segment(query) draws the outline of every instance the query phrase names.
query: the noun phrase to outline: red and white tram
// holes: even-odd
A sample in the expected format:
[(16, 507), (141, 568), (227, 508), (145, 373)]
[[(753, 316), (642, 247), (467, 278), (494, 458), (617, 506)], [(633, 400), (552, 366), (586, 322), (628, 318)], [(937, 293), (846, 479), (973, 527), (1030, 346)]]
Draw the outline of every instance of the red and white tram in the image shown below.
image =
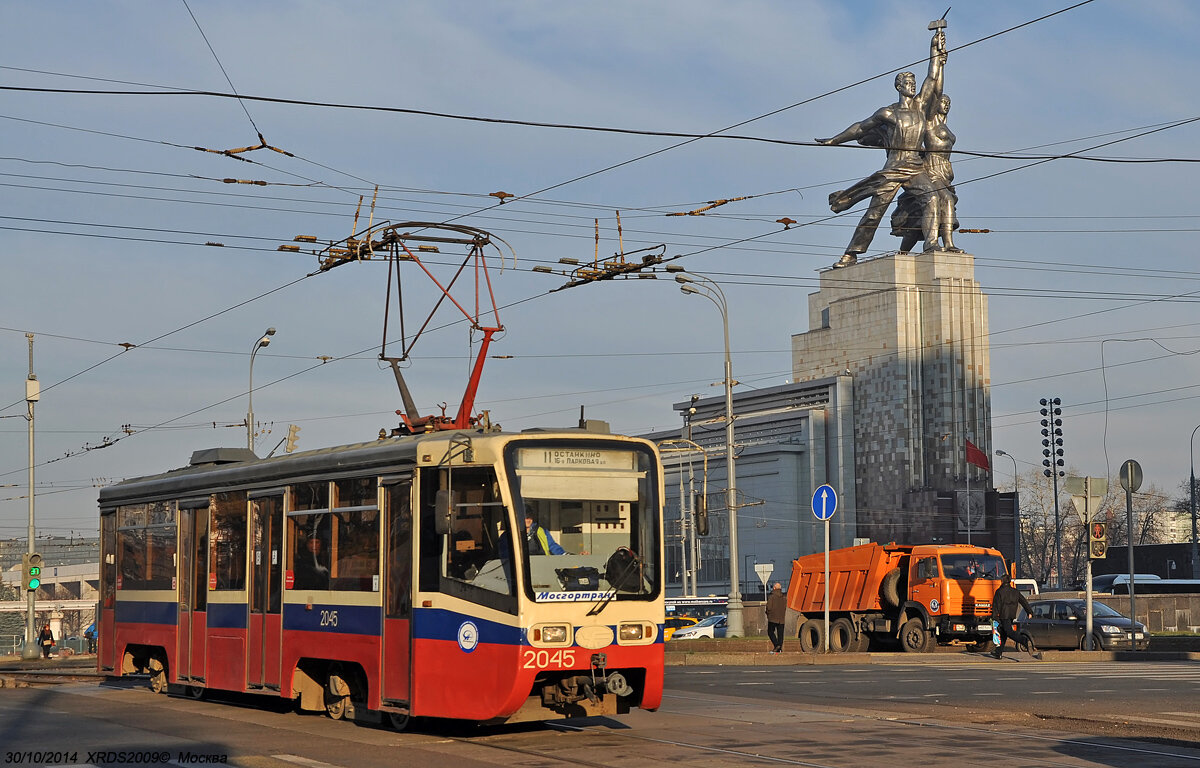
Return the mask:
[[(154, 690), (177, 684), (196, 696), (210, 689), (264, 693), (298, 700), (300, 708), (345, 717), (376, 709), (399, 728), (417, 716), (500, 722), (614, 714), (633, 708), (657, 709), (663, 692), (663, 614), (662, 468), (654, 445), (644, 440), (576, 430), (508, 433), (467, 430), (398, 437), (259, 460), (245, 448), (197, 451), (189, 467), (115, 484), (100, 491), (102, 558), (99, 669), (117, 674), (148, 673)], [(558, 543), (565, 554), (547, 554), (546, 540)], [(526, 515), (537, 524), (526, 532)]]

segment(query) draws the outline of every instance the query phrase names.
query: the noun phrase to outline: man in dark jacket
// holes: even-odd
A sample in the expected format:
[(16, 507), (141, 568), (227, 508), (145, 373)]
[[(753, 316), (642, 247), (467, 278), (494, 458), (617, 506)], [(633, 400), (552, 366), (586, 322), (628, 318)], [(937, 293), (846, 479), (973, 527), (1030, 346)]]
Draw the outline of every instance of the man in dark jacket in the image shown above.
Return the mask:
[(786, 616), (787, 600), (781, 588), (781, 583), (776, 582), (766, 600), (766, 610), (767, 630), (769, 639), (772, 644), (772, 654), (782, 653), (783, 648), (784, 626)]
[[(1032, 615), (1032, 610), (1029, 603), (1021, 592), (1016, 589), (1006, 579), (994, 594), (992, 605), (992, 620), (997, 622), (1000, 640), (998, 645), (990, 654), (995, 658), (1001, 658), (1004, 647), (1012, 631), (1012, 625), (1016, 618), (1018, 606), (1023, 607), (1027, 614)], [(1018, 638), (1013, 637), (1015, 646)]]

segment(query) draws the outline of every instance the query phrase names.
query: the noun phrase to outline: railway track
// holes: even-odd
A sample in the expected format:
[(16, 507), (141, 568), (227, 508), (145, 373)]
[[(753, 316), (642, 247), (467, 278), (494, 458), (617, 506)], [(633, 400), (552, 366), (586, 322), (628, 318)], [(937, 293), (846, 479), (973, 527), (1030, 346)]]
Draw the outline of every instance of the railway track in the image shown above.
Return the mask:
[(0, 667), (0, 688), (10, 688), (34, 686), (56, 685), (88, 681), (95, 682), (103, 682), (110, 676), (106, 673), (101, 673), (89, 668), (43, 669), (33, 669), (17, 667)]

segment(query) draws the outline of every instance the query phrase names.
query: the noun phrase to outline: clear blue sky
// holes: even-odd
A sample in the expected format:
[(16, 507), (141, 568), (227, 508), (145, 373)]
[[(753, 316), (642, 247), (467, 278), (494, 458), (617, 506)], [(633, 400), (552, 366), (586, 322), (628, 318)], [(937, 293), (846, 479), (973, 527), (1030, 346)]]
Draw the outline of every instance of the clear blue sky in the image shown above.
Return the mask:
[[(0, 537), (24, 533), (26, 332), (36, 333), (38, 526), (49, 533), (94, 532), (96, 484), (184, 465), (195, 448), (243, 445), (250, 349), (266, 326), (279, 332), (255, 360), (255, 415), (273, 430), (258, 442), (263, 455), (296, 423), (304, 449), (369, 439), (396, 424), (399, 401), (391, 373), (378, 364), (387, 271), (381, 262), (353, 264), (305, 280), (316, 259), (275, 249), (301, 233), (332, 241), (350, 234), (356, 201), (380, 184), (376, 220), (458, 220), (497, 233), (516, 251), (492, 277), (506, 330), (485, 370), (477, 404), (507, 428), (573, 424), (580, 408), (628, 433), (676, 426), (672, 402), (720, 392), (720, 317), (708, 302), (681, 294), (670, 280), (615, 281), (554, 293), (564, 279), (531, 268), (594, 255), (594, 219), (599, 219), (602, 258), (618, 251), (615, 212), (620, 211), (626, 250), (661, 244), (685, 266), (720, 281), (729, 296), (736, 378), (751, 388), (790, 379), (790, 335), (807, 330), (807, 296), (846, 243), (859, 211), (828, 221), (827, 194), (879, 168), (880, 151), (787, 144), (833, 134), (894, 100), (893, 70), (924, 67), (929, 23), (945, 6), (910, 2), (532, 2), (192, 3), (168, 2), (8, 5), (1, 34), (0, 86), (111, 91), (203, 90), (242, 95), (538, 122), (698, 134), (722, 130), (760, 140), (682, 139), (468, 121), (422, 115), (187, 95), (127, 95), (6, 91), (0, 112), (3, 287), (0, 291), (0, 394), (0, 468), (0, 515)], [(957, 2), (948, 16), (950, 123), (958, 138), (956, 162), (961, 226), (992, 230), (957, 240), (977, 257), (977, 277), (990, 297), (994, 441), (1029, 468), (1040, 463), (1037, 398), (1062, 397), (1068, 463), (1080, 474), (1103, 475), (1127, 457), (1141, 461), (1148, 481), (1173, 494), (1188, 472), (1188, 436), (1200, 420), (1195, 246), (1197, 138), (1195, 87), (1200, 8), (1189, 1), (1095, 2), (1005, 33), (1070, 4)], [(408, 380), (424, 413), (459, 401), (472, 352), (465, 327), (446, 312), (414, 350)], [(192, 148), (229, 149), (257, 144), (257, 134), (295, 157), (259, 150), (243, 162)], [(406, 272), (405, 304), (418, 311), (436, 298), (428, 281)], [(1024, 158), (1076, 152), (1098, 158), (1166, 160), (1148, 164)], [(737, 195), (756, 197), (689, 217), (665, 216)], [(522, 196), (559, 186), (496, 208), (492, 191)], [(1010, 483), (1011, 462), (995, 459), (998, 485)], [(898, 241), (882, 232), (872, 252), (894, 249)], [(221, 183), (224, 178), (265, 181), (267, 186)], [(814, 224), (781, 230), (781, 217)]]

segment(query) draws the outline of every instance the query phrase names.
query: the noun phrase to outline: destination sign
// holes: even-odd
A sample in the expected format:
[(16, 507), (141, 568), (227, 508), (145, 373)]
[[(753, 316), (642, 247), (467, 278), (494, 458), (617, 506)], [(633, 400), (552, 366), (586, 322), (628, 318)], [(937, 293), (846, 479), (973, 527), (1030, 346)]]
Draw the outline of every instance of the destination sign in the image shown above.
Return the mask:
[(518, 466), (523, 469), (595, 469), (630, 470), (634, 468), (634, 452), (626, 451), (580, 448), (522, 448), (518, 454)]

